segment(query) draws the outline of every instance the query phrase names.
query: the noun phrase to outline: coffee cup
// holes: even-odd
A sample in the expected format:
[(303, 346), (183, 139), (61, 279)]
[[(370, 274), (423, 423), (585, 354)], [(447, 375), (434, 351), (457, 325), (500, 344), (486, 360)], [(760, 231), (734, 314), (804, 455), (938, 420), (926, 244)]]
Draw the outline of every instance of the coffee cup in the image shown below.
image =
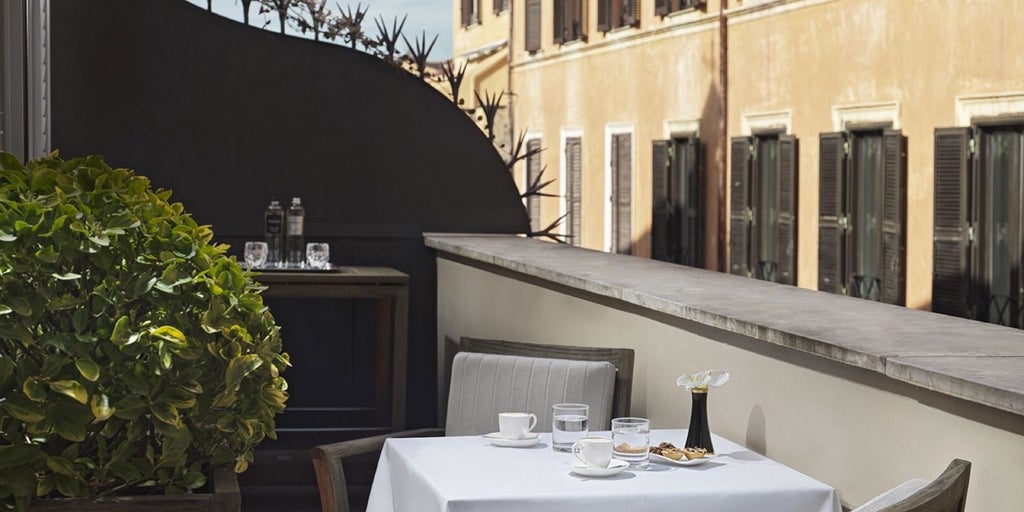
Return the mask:
[(522, 439), (526, 437), (534, 427), (537, 421), (537, 417), (531, 413), (508, 412), (499, 414), (499, 430), (502, 437), (509, 439)]
[(604, 468), (608, 467), (612, 459), (613, 445), (612, 439), (604, 437), (585, 437), (573, 444), (572, 452), (582, 463), (588, 467)]

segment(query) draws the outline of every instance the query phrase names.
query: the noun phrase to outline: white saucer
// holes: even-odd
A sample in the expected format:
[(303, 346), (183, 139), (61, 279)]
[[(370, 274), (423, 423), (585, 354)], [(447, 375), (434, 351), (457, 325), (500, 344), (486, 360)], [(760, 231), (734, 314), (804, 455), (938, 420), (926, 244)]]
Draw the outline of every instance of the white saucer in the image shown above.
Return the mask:
[(594, 467), (588, 467), (578, 460), (569, 462), (571, 472), (582, 476), (595, 477), (605, 477), (612, 476), (621, 472), (629, 466), (629, 463), (623, 460), (613, 459), (610, 463), (608, 467), (604, 468)]
[(502, 436), (498, 431), (481, 436), (493, 445), (504, 447), (528, 447), (537, 444), (540, 440), (540, 435), (537, 433), (528, 433), (523, 439), (510, 439)]
[(650, 460), (656, 462), (669, 465), (682, 466), (686, 466), (699, 465), (704, 463), (714, 457), (704, 457), (693, 459), (686, 459), (685, 457), (679, 460), (675, 460), (655, 453), (650, 453)]

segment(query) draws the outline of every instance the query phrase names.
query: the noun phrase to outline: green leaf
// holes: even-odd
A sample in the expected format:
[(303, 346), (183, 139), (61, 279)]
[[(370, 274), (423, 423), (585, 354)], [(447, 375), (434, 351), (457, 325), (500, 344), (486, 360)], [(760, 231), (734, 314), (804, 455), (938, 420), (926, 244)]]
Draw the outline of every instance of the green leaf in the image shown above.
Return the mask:
[(69, 281), (70, 280), (76, 280), (82, 277), (80, 274), (70, 272), (62, 274), (52, 273), (51, 276), (59, 280)]
[(67, 476), (75, 476), (75, 468), (71, 462), (61, 457), (53, 456), (49, 456), (46, 460), (46, 466), (55, 473)]
[(0, 469), (12, 467), (15, 468), (21, 468), (30, 467), (41, 462), (45, 456), (44, 452), (37, 445), (19, 444), (0, 446)]
[(127, 420), (135, 420), (147, 410), (147, 406), (144, 400), (140, 397), (136, 395), (129, 395), (118, 401), (112, 412), (116, 417)]
[(70, 397), (82, 404), (88, 404), (88, 392), (82, 384), (76, 381), (70, 380), (61, 380), (48, 383), (49, 384), (50, 389), (54, 391)]
[(37, 378), (31, 377), (24, 381), (22, 388), (24, 395), (31, 400), (38, 402), (44, 401), (46, 399), (47, 395), (46, 387)]
[(16, 313), (22, 316), (30, 316), (32, 313), (32, 309), (31, 305), (27, 299), (23, 297), (11, 297), (8, 302), (9, 307)]
[(65, 402), (63, 403), (55, 403), (47, 405), (46, 418), (58, 435), (70, 441), (80, 442), (85, 440), (86, 430), (93, 420), (93, 415), (89, 407), (73, 402)]
[(0, 405), (3, 409), (14, 418), (27, 423), (37, 423), (45, 418), (42, 407), (37, 403), (32, 401), (20, 394), (11, 393)]
[(233, 358), (229, 363), (227, 368), (225, 381), (227, 391), (233, 391), (237, 390), (243, 378), (261, 366), (263, 362), (258, 354), (248, 354)]
[(165, 402), (156, 402), (150, 406), (150, 410), (154, 417), (164, 422), (177, 428), (181, 425), (178, 410), (171, 405)]
[(34, 338), (31, 332), (24, 326), (19, 323), (14, 325), (0, 325), (0, 339), (7, 339), (16, 340), (28, 345), (34, 344)]
[(8, 314), (9, 314), (14, 311), (13, 310), (12, 308), (6, 305), (2, 304), (0, 304), (0, 316)]
[(86, 356), (78, 359), (75, 363), (77, 368), (82, 376), (90, 382), (96, 382), (100, 375), (101, 370), (98, 364), (88, 357)]
[(2, 230), (0, 230), (0, 242), (12, 242), (17, 240), (18, 238), (17, 236), (10, 234)]
[(105, 421), (115, 414), (116, 409), (109, 406), (109, 398), (104, 394), (94, 394), (91, 399), (91, 403), (90, 404), (93, 415), (97, 421)]
[(126, 316), (121, 316), (116, 322), (111, 335), (111, 340), (115, 345), (122, 346), (129, 344), (129, 340), (131, 333), (129, 322), (129, 318)]
[(186, 337), (180, 330), (172, 326), (166, 325), (150, 330), (151, 335), (177, 345), (186, 345)]

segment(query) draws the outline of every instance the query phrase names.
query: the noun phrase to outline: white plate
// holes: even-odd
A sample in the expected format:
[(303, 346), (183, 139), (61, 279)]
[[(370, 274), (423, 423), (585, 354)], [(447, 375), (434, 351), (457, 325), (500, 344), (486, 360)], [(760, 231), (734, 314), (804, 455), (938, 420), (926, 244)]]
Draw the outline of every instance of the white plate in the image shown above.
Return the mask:
[(705, 457), (694, 459), (687, 459), (684, 457), (678, 461), (655, 453), (650, 453), (650, 460), (659, 463), (678, 466), (683, 466), (700, 465), (714, 457)]
[(503, 437), (497, 432), (482, 435), (487, 441), (496, 446), (507, 447), (528, 447), (537, 444), (540, 440), (540, 435), (536, 433), (527, 434), (523, 439), (511, 439)]
[(580, 461), (570, 461), (571, 472), (582, 476), (595, 477), (605, 477), (612, 476), (621, 472), (629, 466), (629, 463), (623, 460), (613, 459), (607, 468), (591, 467), (587, 467)]

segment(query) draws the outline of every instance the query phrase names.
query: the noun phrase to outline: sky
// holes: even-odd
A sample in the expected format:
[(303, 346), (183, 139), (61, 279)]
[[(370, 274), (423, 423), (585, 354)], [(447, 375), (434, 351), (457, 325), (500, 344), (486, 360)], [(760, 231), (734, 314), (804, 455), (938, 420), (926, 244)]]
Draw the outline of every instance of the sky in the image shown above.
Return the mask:
[[(436, 33), (437, 41), (430, 55), (431, 62), (450, 58), (452, 54), (452, 13), (453, 3), (449, 0), (361, 0), (362, 5), (369, 5), (369, 10), (363, 26), (365, 32), (374, 37), (377, 33), (376, 25), (373, 20), (382, 14), (390, 27), (393, 19), (408, 15), (402, 34), (411, 42), (425, 31), (429, 42)], [(242, 9), (240, 0), (213, 0), (213, 12), (242, 21)], [(327, 8), (336, 14), (343, 9), (353, 8), (361, 1), (335, 0), (329, 0)], [(264, 22), (258, 13), (257, 1), (254, 1), (251, 7), (250, 23), (254, 26), (263, 26)], [(188, 0), (189, 2), (206, 8), (206, 0)], [(277, 21), (275, 16), (268, 29), (277, 30)], [(404, 43), (398, 46), (404, 50)]]

